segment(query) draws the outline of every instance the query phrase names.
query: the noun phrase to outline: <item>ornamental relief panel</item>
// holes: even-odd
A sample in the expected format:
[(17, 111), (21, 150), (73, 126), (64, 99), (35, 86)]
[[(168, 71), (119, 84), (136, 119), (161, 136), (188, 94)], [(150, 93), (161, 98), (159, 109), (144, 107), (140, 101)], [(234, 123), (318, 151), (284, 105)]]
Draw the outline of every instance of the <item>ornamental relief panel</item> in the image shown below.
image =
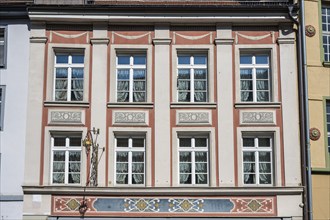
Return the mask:
[(83, 120), (83, 112), (81, 111), (50, 111), (49, 114), (49, 124), (56, 123), (75, 124), (80, 124), (84, 123)]
[(276, 119), (275, 112), (273, 111), (241, 111), (240, 114), (240, 124), (276, 124)]
[(177, 124), (194, 124), (192, 123), (201, 124), (211, 124), (211, 112), (207, 111), (202, 111), (200, 112), (196, 111), (192, 112), (184, 111), (186, 112), (178, 111), (177, 114)]
[(126, 112), (118, 111), (114, 111), (113, 114), (113, 124), (128, 124), (132, 125), (136, 124), (140, 125), (143, 124), (147, 125), (148, 123), (148, 113), (144, 111), (142, 112), (143, 111), (136, 112), (138, 111), (124, 111)]

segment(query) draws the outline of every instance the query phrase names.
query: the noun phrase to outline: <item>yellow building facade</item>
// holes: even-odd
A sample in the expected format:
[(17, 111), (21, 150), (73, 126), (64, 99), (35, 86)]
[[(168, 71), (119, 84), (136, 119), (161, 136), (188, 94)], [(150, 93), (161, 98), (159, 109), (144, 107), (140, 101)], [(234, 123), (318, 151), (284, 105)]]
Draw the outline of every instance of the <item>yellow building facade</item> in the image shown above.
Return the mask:
[(305, 0), (306, 37), (308, 78), (310, 124), (311, 148), (312, 183), (313, 200), (313, 215), (315, 220), (321, 220), (330, 219), (330, 144), (330, 1), (312, 0)]

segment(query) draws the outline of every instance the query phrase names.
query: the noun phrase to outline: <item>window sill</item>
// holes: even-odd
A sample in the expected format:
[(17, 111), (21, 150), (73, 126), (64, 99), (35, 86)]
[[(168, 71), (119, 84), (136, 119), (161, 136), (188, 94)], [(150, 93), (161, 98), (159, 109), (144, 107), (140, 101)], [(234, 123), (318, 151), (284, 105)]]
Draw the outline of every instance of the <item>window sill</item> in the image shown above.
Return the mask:
[(279, 108), (281, 107), (281, 103), (279, 102), (243, 102), (245, 103), (241, 102), (239, 103), (235, 103), (235, 108)]
[(77, 107), (88, 108), (89, 106), (89, 102), (79, 102), (63, 101), (45, 101), (44, 104), (45, 107)]
[(217, 105), (216, 103), (198, 103), (194, 102), (196, 103), (188, 102), (178, 102), (176, 103), (171, 103), (170, 107), (173, 108), (205, 108), (214, 109), (218, 106)]
[(324, 60), (323, 65), (325, 67), (330, 67), (330, 62), (325, 62)]
[(108, 103), (107, 106), (109, 108), (148, 108), (152, 109), (154, 106), (154, 104), (153, 103), (145, 102), (118, 102), (114, 103)]

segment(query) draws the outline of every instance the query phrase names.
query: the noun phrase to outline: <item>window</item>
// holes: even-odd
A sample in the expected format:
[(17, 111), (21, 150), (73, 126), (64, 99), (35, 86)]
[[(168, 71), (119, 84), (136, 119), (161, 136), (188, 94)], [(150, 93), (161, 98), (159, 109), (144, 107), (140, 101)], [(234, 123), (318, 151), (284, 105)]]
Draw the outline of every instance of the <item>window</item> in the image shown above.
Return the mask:
[(179, 54), (177, 60), (178, 64), (177, 69), (177, 98), (179, 102), (208, 102), (208, 86), (207, 77), (208, 73), (207, 66), (207, 56), (202, 54), (187, 55), (183, 54)]
[(116, 96), (117, 102), (146, 102), (146, 73), (147, 75), (146, 66), (147, 68), (146, 61), (146, 54), (135, 54), (131, 55), (123, 54), (118, 54), (117, 57), (116, 67), (117, 85), (117, 91)]
[(330, 62), (330, 7), (328, 6), (324, 6), (323, 4), (322, 9), (322, 33), (323, 41), (324, 57), (324, 61), (326, 62)]
[(179, 137), (178, 144), (179, 142), (179, 180), (180, 184), (195, 185), (207, 185), (208, 183), (208, 137)]
[(330, 100), (327, 100), (326, 103), (326, 119), (327, 133), (328, 151), (330, 154)]
[(241, 54), (240, 57), (240, 96), (242, 102), (270, 102), (270, 63), (268, 54)]
[(80, 184), (81, 180), (80, 173), (81, 175), (81, 135), (63, 136), (58, 136), (54, 135), (51, 139), (52, 153), (52, 163), (51, 182), (54, 184)]
[(137, 185), (143, 185), (145, 182), (145, 137), (116, 137), (115, 141), (116, 149), (115, 147), (116, 157), (116, 164), (115, 168), (116, 172), (115, 178), (116, 180), (116, 184)]
[(272, 152), (272, 137), (266, 136), (245, 136), (242, 138), (243, 162), (243, 181), (245, 185), (252, 185), (250, 184), (259, 185), (268, 185), (273, 184), (273, 175)]
[(5, 68), (6, 64), (6, 28), (2, 27), (0, 27), (0, 68)]
[(82, 101), (83, 99), (84, 70), (84, 54), (77, 54), (59, 53), (55, 55), (55, 73), (54, 92), (53, 96), (55, 101)]
[(0, 86), (0, 131), (4, 130), (3, 129), (4, 115), (4, 108), (5, 92), (5, 86)]

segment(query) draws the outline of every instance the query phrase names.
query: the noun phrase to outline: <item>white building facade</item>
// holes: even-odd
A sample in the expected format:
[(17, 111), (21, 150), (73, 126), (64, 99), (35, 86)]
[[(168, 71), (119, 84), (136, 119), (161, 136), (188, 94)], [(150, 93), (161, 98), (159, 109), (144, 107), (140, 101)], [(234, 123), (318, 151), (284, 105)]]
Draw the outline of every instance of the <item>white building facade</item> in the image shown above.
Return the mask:
[(28, 8), (31, 21), (29, 82), (26, 145), (24, 191), (24, 219), (73, 219), (83, 217), (87, 219), (144, 218), (238, 218), (302, 219), (302, 201), (303, 189), (301, 185), (297, 64), (295, 33), (286, 8), (292, 1), (268, 1), (251, 5), (240, 2), (220, 1), (201, 2), (191, 1), (88, 1), (89, 5), (61, 5), (37, 4)]
[(1, 4), (0, 17), (0, 85), (0, 179), (0, 219), (22, 219), (23, 207), (23, 192), (22, 187), (24, 176), (25, 143), (26, 125), (27, 97), (28, 86), (27, 84), (29, 68), (29, 22), (25, 5), (17, 3), (13, 5), (5, 5)]

